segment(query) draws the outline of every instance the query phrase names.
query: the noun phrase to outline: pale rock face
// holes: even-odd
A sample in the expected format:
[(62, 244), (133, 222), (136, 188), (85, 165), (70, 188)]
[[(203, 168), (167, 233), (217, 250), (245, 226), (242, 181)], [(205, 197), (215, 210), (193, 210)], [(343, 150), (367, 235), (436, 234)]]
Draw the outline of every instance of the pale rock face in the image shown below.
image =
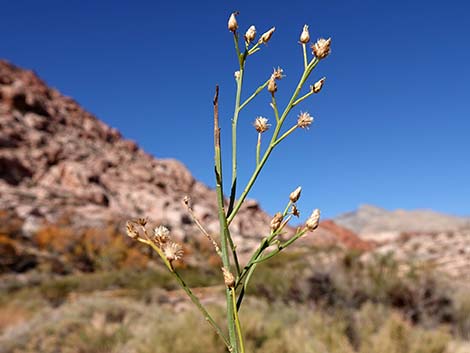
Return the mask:
[[(53, 222), (67, 213), (77, 227), (113, 220), (120, 222), (128, 218), (147, 216), (155, 222), (161, 222), (171, 226), (173, 233), (181, 238), (199, 236), (181, 201), (185, 195), (190, 195), (196, 213), (212, 233), (218, 233), (218, 221), (215, 192), (196, 180), (182, 163), (175, 160), (156, 159), (139, 148), (135, 142), (123, 139), (118, 131), (108, 126), (83, 109), (73, 100), (46, 86), (33, 72), (20, 69), (6, 62), (0, 61), (0, 209), (7, 209), (14, 212), (25, 221), (25, 230), (29, 235), (44, 221)], [(268, 231), (270, 217), (262, 211), (256, 202), (249, 201), (233, 225), (234, 238), (242, 244), (245, 238), (260, 238)], [(247, 248), (240, 243), (241, 250)]]

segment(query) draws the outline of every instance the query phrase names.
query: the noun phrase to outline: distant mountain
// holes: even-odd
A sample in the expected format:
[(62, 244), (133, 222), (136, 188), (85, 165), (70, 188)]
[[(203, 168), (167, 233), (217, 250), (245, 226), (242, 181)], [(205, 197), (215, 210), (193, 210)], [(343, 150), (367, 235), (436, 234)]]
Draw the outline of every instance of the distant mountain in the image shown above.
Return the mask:
[(409, 211), (401, 210), (389, 211), (375, 206), (367, 205), (362, 205), (355, 211), (346, 213), (335, 218), (334, 221), (338, 224), (359, 234), (361, 238), (380, 241), (395, 237), (401, 233), (420, 232), (429, 232), (433, 233), (447, 231), (454, 231), (470, 227), (470, 218), (460, 217), (448, 215), (428, 210), (419, 210)]

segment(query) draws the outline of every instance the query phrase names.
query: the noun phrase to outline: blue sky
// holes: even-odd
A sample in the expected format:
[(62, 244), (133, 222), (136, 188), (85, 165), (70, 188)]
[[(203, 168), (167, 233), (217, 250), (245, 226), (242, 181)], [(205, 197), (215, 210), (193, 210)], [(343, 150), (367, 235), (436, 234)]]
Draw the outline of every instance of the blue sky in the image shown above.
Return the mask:
[[(350, 210), (365, 202), (389, 209), (427, 208), (458, 215), (470, 215), (470, 89), (469, 4), (465, 1), (369, 1), (365, 0), (295, 1), (108, 1), (4, 1), (0, 14), (0, 56), (20, 66), (33, 69), (52, 86), (73, 97), (87, 109), (159, 158), (176, 158), (182, 161), (199, 180), (213, 186), (212, 117), (211, 100), (216, 82), (221, 86), (221, 110), (223, 146), (225, 150), (225, 172), (229, 171), (229, 151), (230, 125), (235, 89), (233, 74), (237, 67), (232, 38), (226, 27), (227, 18), (233, 10), (240, 10), (238, 21), (243, 32), (253, 23), (260, 33), (274, 25), (277, 30), (269, 45), (249, 59), (243, 97), (247, 97), (279, 64), (288, 76), (279, 83), (278, 100), (284, 104), (302, 71), (302, 58), (298, 38), (303, 25), (309, 24), (312, 38), (333, 37), (332, 54), (312, 73), (311, 83), (323, 76), (328, 76), (323, 91), (293, 111), (292, 122), (300, 110), (307, 111), (316, 118), (309, 131), (297, 131), (274, 153), (252, 193), (271, 214), (283, 206), (289, 192), (299, 185), (303, 186), (301, 208), (305, 213), (318, 206), (328, 218)], [(257, 114), (272, 118), (267, 91), (242, 113), (239, 122), (240, 185), (246, 182), (253, 168), (256, 133), (251, 125)]]

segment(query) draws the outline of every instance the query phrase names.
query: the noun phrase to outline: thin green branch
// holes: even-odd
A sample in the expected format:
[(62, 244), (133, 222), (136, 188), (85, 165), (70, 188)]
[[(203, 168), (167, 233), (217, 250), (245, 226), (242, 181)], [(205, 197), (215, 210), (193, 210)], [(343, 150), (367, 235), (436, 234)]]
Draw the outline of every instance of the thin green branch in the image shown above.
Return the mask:
[(293, 103), (293, 106), (295, 106), (299, 104), (299, 103), (307, 98), (313, 94), (315, 93), (312, 90), (310, 91), (306, 94), (298, 99)]
[[(220, 229), (222, 257), (223, 266), (228, 270), (230, 269), (230, 262), (228, 254), (228, 239), (230, 238), (228, 226), (225, 212), (222, 179), (222, 171), (221, 150), (218, 105), (219, 88), (216, 85), (216, 91), (213, 103), (214, 107), (214, 154), (215, 166), (216, 188)], [(237, 342), (235, 330), (231, 293), (227, 287), (226, 291), (227, 313), (227, 322), (229, 334), (229, 338), (231, 347), (237, 347)]]
[(304, 67), (305, 71), (307, 68), (308, 64), (307, 55), (306, 44), (304, 43), (302, 43), (303, 51)]
[(268, 85), (269, 81), (268, 79), (267, 81), (257, 88), (253, 94), (248, 98), (240, 105), (239, 110), (241, 110), (252, 100)]
[(276, 100), (274, 94), (272, 94), (272, 108), (273, 108), (277, 124), (280, 120), (279, 116), (279, 113)]
[(260, 156), (261, 140), (261, 133), (258, 133), (258, 137), (256, 147), (256, 165), (259, 165), (260, 161)]
[(232, 302), (232, 308), (234, 313), (236, 330), (239, 340), (240, 353), (245, 353), (244, 343), (242, 331), (238, 314), (238, 312), (236, 300), (236, 296), (234, 288), (232, 286), (231, 290)]
[(278, 145), (280, 142), (288, 136), (294, 131), (295, 131), (298, 126), (296, 123), (294, 126), (293, 126), (280, 137), (273, 143), (274, 146)]

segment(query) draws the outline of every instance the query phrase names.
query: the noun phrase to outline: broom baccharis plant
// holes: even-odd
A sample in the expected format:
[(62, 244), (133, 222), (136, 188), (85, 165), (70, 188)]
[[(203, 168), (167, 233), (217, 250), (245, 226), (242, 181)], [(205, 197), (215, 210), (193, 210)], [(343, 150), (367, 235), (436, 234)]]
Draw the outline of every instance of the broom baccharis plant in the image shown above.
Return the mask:
[[(281, 110), (277, 102), (278, 82), (285, 77), (283, 69), (279, 67), (250, 95), (242, 101), (242, 88), (248, 60), (270, 41), (275, 31), (274, 27), (265, 32), (256, 41), (257, 31), (254, 25), (250, 26), (241, 39), (236, 12), (229, 15), (228, 28), (233, 37), (238, 68), (235, 72), (236, 89), (235, 104), (232, 122), (231, 166), (232, 174), (228, 205), (226, 209), (223, 184), (218, 104), (219, 90), (217, 85), (213, 102), (214, 108), (214, 157), (218, 216), (220, 224), (220, 245), (205, 229), (203, 224), (196, 217), (192, 211), (190, 198), (185, 198), (184, 203), (198, 228), (213, 245), (215, 253), (221, 258), (222, 266), (221, 276), (224, 280), (226, 291), (226, 315), (228, 336), (193, 293), (172, 263), (183, 256), (182, 246), (171, 240), (171, 233), (163, 226), (159, 226), (150, 233), (146, 218), (127, 222), (127, 234), (132, 238), (151, 247), (159, 255), (166, 267), (215, 331), (220, 337), (230, 352), (245, 353), (244, 337), (238, 313), (243, 301), (248, 285), (257, 265), (275, 256), (307, 233), (314, 231), (318, 226), (321, 212), (315, 208), (303, 226), (298, 227), (294, 235), (286, 240), (280, 237), (286, 226), (293, 216), (299, 217), (297, 205), (301, 192), (300, 186), (291, 193), (285, 209), (274, 216), (269, 226), (269, 231), (244, 267), (239, 263), (237, 250), (230, 233), (230, 225), (234, 220), (262, 170), (274, 149), (297, 129), (308, 129), (313, 122), (313, 117), (307, 112), (298, 112), (297, 119), (286, 129), (291, 111), (309, 97), (320, 92), (325, 81), (324, 77), (311, 85), (306, 93), (301, 94), (313, 71), (321, 61), (329, 55), (331, 40), (321, 38), (311, 45), (313, 55), (310, 59), (306, 49), (310, 41), (308, 26), (304, 26), (301, 32), (299, 42), (302, 48), (303, 60), (303, 72), (286, 106)], [(258, 133), (256, 148), (256, 166), (240, 195), (237, 198), (237, 170), (238, 166), (237, 145), (237, 127), (241, 111), (263, 91), (267, 91), (271, 99), (270, 105), (273, 111), (272, 125), (268, 123), (268, 119), (260, 116), (255, 119), (253, 125)], [(269, 134), (269, 130), (273, 131), (264, 151), (262, 153), (262, 139)]]

